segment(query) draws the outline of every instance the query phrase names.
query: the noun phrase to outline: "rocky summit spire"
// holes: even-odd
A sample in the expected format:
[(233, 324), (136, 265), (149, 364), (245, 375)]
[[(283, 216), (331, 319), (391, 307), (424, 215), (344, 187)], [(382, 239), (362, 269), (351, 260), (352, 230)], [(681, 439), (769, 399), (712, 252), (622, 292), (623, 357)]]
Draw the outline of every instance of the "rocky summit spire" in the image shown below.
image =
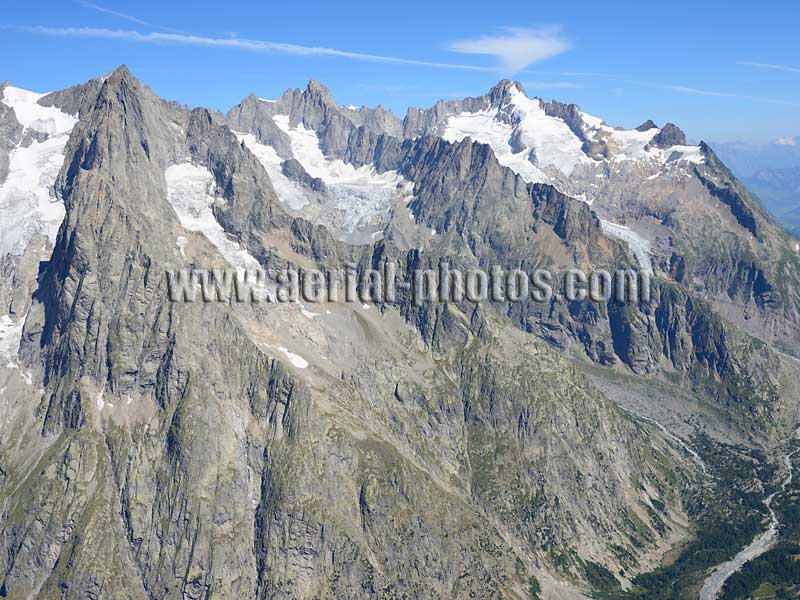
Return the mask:
[(648, 146), (665, 149), (677, 145), (686, 145), (686, 137), (683, 131), (672, 123), (667, 123), (654, 137)]
[(649, 119), (643, 123), (637, 127), (636, 126), (636, 131), (641, 132), (645, 132), (658, 127), (651, 119)]
[(490, 102), (494, 105), (502, 102), (508, 99), (512, 91), (516, 90), (526, 95), (527, 95), (523, 85), (518, 81), (507, 79), (503, 79), (490, 89), (489, 94)]
[(317, 81), (311, 78), (307, 84), (305, 94), (312, 97), (321, 99), (325, 104), (332, 105), (337, 105), (332, 94), (328, 88)]

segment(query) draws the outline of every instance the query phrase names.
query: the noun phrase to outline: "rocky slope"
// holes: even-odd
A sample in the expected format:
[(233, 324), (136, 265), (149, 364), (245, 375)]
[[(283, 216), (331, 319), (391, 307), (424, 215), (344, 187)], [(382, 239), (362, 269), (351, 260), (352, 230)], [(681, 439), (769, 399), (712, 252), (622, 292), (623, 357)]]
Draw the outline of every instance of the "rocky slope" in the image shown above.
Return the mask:
[[(586, 269), (627, 265), (655, 273), (658, 299), (669, 298), (672, 306), (662, 306), (659, 300), (624, 310), (612, 303), (525, 303), (507, 308), (518, 325), (560, 348), (582, 353), (602, 364), (622, 362), (639, 373), (679, 371), (696, 389), (712, 389), (715, 399), (742, 405), (746, 414), (769, 412), (780, 372), (778, 361), (759, 340), (775, 343), (788, 353), (798, 336), (794, 284), (800, 264), (788, 238), (705, 145), (687, 147), (683, 133), (672, 124), (660, 129), (649, 123), (633, 131), (615, 130), (577, 107), (529, 100), (519, 84), (505, 81), (483, 97), (438, 104), (428, 111), (410, 110), (404, 122), (405, 140), (355, 125), (336, 105), (328, 92), (313, 81), (305, 91), (293, 90), (271, 104), (251, 97), (228, 113), (227, 119), (238, 135), (271, 173), (278, 170), (280, 152), (320, 177), (278, 185), (280, 199), (294, 214), (329, 225), (328, 200), (318, 196), (360, 177), (367, 196), (378, 201), (357, 203), (366, 215), (376, 206), (378, 219), (333, 235), (350, 243), (383, 237), (404, 252), (422, 251), (433, 265), (446, 259), (462, 267), (499, 265), (533, 272), (538, 266), (558, 271), (577, 266)], [(395, 187), (395, 195), (382, 194), (389, 179)], [(568, 190), (583, 201), (571, 199), (560, 191)], [(280, 135), (267, 135), (277, 123)], [(308, 138), (318, 154), (308, 152)]]
[[(646, 249), (645, 260), (657, 272), (701, 294), (752, 335), (791, 351), (798, 337), (799, 302), (796, 285), (800, 266), (794, 242), (736, 179), (706, 144), (687, 146), (684, 133), (670, 123), (659, 129), (650, 120), (635, 130), (613, 128), (578, 107), (528, 98), (519, 83), (504, 81), (482, 97), (444, 103), (426, 111), (411, 109), (404, 120), (406, 137), (431, 132), (454, 141), (467, 137), (491, 145), (500, 160), (528, 181), (550, 182), (564, 193), (586, 201), (605, 222), (625, 225)], [(620, 237), (613, 228), (607, 228), (609, 235)]]
[[(33, 101), (33, 111), (52, 110), (54, 122), (69, 125), (59, 172), (43, 184), (64, 212), (51, 241), (45, 223), (2, 259), (0, 475), (0, 595), (12, 598), (249, 598), (528, 597), (536, 586), (546, 598), (571, 598), (599, 583), (628, 586), (632, 575), (657, 567), (665, 553), (692, 535), (684, 499), (702, 474), (694, 455), (661, 428), (622, 409), (585, 376), (581, 354), (608, 369), (691, 382), (699, 398), (760, 439), (794, 418), (797, 404), (788, 361), (735, 326), (686, 284), (686, 278), (658, 266), (653, 299), (640, 305), (426, 303), (418, 307), (406, 294), (377, 305), (170, 301), (167, 269), (296, 265), (333, 268), (353, 264), (360, 270), (396, 260), (403, 274), (425, 265), (581, 268), (635, 266), (637, 259), (626, 244), (609, 235), (595, 208), (566, 194), (555, 162), (531, 166), (546, 173), (549, 181), (529, 181), (488, 144), (431, 133), (450, 108), (408, 116), (403, 124), (380, 109), (341, 109), (319, 83), (286, 93), (273, 103), (250, 97), (224, 116), (163, 101), (122, 67), (105, 77)], [(692, 177), (726, 207), (748, 246), (774, 235), (708, 151), (684, 151), (705, 161)], [(4, 90), (0, 124), (10, 165), (17, 159), (25, 127)], [(578, 167), (587, 169), (614, 147), (614, 135), (597, 125)], [(31, 144), (59, 140), (66, 132), (43, 123), (29, 123)], [(485, 100), (468, 100), (452, 110), (486, 112), (509, 88), (503, 83)], [(682, 139), (666, 126), (648, 142), (660, 156)], [(576, 128), (576, 110), (552, 104), (543, 114)], [(11, 170), (0, 187), (12, 207), (25, 199), (7, 188)], [(747, 294), (762, 289), (756, 265)], [(787, 310), (785, 296), (776, 295), (773, 311)]]

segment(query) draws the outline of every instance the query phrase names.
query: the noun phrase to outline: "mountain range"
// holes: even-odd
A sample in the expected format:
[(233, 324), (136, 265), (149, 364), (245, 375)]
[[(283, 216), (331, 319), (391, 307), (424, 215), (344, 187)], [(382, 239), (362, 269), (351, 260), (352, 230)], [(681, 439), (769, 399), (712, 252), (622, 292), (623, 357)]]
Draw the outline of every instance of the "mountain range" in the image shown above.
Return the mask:
[[(613, 126), (573, 105), (530, 98), (520, 83), (504, 79), (482, 96), (410, 109), (402, 120), (380, 107), (340, 107), (326, 88), (314, 80), (271, 101), (250, 95), (225, 114), (161, 99), (123, 66), (106, 75), (49, 95), (0, 86), (0, 494), (0, 598), (583, 598), (598, 591), (619, 598), (696, 598), (710, 570), (735, 554), (770, 516), (760, 499), (792, 470), (784, 452), (800, 422), (800, 255), (793, 239), (706, 143), (691, 146), (677, 125), (646, 122), (632, 131)], [(638, 301), (415, 302), (407, 292), (374, 304), (172, 302), (165, 273), (179, 269), (239, 267), (371, 270), (389, 261), (398, 264), (401, 277), (446, 263), (461, 269), (636, 269), (651, 274), (652, 296)]]

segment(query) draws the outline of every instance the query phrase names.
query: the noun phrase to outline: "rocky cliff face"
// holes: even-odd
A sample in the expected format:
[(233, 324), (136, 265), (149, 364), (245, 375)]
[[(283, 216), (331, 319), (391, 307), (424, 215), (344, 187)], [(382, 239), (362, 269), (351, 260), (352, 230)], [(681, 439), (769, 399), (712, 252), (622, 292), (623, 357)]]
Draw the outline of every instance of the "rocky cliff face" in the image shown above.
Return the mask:
[[(698, 463), (659, 428), (624, 411), (584, 376), (584, 362), (563, 355), (577, 348), (594, 362), (643, 377), (675, 372), (711, 404), (732, 406), (733, 419), (761, 431), (774, 427), (784, 401), (782, 359), (730, 324), (683, 283), (690, 272), (657, 283), (651, 302), (632, 306), (590, 303), (535, 305), (414, 304), (406, 293), (379, 305), (209, 302), (171, 302), (167, 288), (167, 269), (236, 266), (371, 267), (392, 259), (404, 275), (421, 266), (503, 266), (508, 269), (633, 266), (636, 260), (624, 244), (606, 235), (597, 214), (550, 183), (531, 182), (501, 163), (490, 146), (465, 139), (453, 142), (422, 133), (449, 110), (481, 111), (501, 102), (503, 87), (482, 98), (406, 118), (404, 140), (397, 121), (380, 111), (341, 109), (316, 82), (269, 103), (251, 96), (225, 116), (162, 101), (124, 69), (37, 102), (77, 116), (53, 190), (66, 210), (51, 252), (39, 250), (41, 238), (32, 238), (21, 255), (4, 259), (1, 397), (5, 417), (0, 424), (0, 595), (12, 598), (219, 598), (528, 597), (534, 578), (548, 595), (590, 588), (598, 572), (625, 585), (690, 534), (683, 492), (697, 485)], [(578, 110), (550, 106), (549, 112), (570, 120)], [(752, 293), (765, 289), (751, 270)]]
[(406, 119), (406, 136), (433, 133), (454, 141), (467, 137), (491, 144), (499, 160), (527, 180), (550, 183), (566, 194), (589, 203), (601, 219), (624, 225), (649, 248), (648, 262), (663, 276), (672, 277), (671, 264), (681, 263), (681, 284), (693, 287), (707, 299), (725, 306), (725, 314), (754, 336), (787, 349), (798, 337), (798, 299), (794, 291), (798, 273), (797, 255), (793, 242), (705, 144), (687, 147), (684, 133), (672, 123), (658, 129), (651, 121), (630, 132), (612, 127), (574, 106), (528, 98), (518, 83), (504, 81), (480, 98), (444, 103), (426, 111), (410, 110)]

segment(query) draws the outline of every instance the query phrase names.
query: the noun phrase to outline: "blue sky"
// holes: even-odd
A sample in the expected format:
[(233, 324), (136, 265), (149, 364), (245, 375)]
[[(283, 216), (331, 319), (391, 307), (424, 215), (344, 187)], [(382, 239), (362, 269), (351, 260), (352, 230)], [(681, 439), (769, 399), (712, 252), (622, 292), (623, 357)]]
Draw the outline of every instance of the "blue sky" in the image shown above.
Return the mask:
[(511, 77), (524, 83), (529, 95), (575, 103), (613, 125), (635, 126), (650, 117), (660, 125), (669, 120), (682, 127), (693, 140), (766, 142), (800, 135), (800, 49), (797, 1), (749, 2), (541, 2), (537, 1), (473, 2), (282, 2), (77, 0), (6, 3), (0, 22), (0, 78), (35, 91), (61, 89), (107, 72), (123, 63), (162, 97), (226, 111), (249, 93), (271, 99), (288, 87), (303, 87), (311, 77), (328, 86), (341, 104), (382, 104), (403, 116), (408, 105), (429, 106), (438, 100), (483, 94), (501, 78)]

